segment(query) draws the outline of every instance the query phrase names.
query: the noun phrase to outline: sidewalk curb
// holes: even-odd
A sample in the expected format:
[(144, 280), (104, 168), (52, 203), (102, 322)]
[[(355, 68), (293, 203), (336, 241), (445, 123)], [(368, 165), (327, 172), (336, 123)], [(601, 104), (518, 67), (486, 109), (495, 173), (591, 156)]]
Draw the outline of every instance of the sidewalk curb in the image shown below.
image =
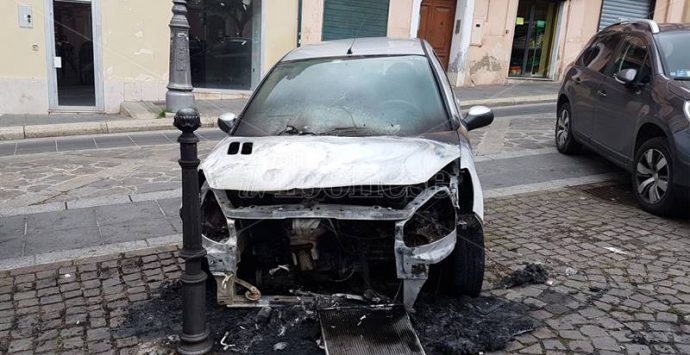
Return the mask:
[(181, 234), (151, 238), (144, 240), (125, 242), (61, 251), (8, 259), (0, 260), (0, 272), (33, 267), (38, 267), (43, 265), (66, 262), (70, 263), (87, 259), (117, 255), (124, 253), (135, 253), (141, 251), (176, 248), (181, 246), (182, 238)]
[(473, 100), (469, 100), (461, 101), (461, 107), (464, 109), (474, 106), (480, 105), (492, 107), (508, 106), (513, 105), (526, 104), (545, 103), (557, 101), (557, 95), (553, 94), (547, 95), (538, 95), (517, 97), (497, 98)]
[[(158, 119), (134, 119), (92, 122), (84, 122), (53, 124), (18, 126), (0, 127), (0, 141), (19, 140), (33, 138), (43, 138), (73, 136), (78, 135), (105, 134), (163, 130), (173, 129), (172, 120), (164, 118)], [(461, 101), (461, 108), (466, 109), (472, 106), (482, 105), (492, 107), (509, 106), (511, 105), (556, 102), (557, 95), (534, 95), (530, 96), (471, 100)], [(203, 128), (211, 128), (216, 126), (216, 118), (202, 114), (201, 119)]]
[[(0, 141), (5, 141), (35, 138), (46, 138), (82, 135), (107, 134), (133, 132), (164, 130), (174, 129), (172, 120), (162, 118), (160, 119), (135, 119), (110, 121), (66, 123), (57, 124), (35, 125), (0, 127)], [(201, 117), (202, 128), (211, 128), (216, 126), (216, 118), (205, 116)]]

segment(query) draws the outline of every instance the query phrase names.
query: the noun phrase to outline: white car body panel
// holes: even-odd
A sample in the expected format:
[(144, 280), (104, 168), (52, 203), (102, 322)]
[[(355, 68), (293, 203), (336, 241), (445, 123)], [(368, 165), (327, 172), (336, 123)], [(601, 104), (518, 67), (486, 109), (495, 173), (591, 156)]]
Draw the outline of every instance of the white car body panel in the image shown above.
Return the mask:
[[(422, 138), (393, 137), (282, 136), (262, 137), (230, 137), (223, 139), (200, 166), (211, 189), (251, 191), (286, 191), (294, 189), (305, 189), (373, 185), (412, 185), (426, 182), (447, 165), (461, 156), (460, 146), (453, 145)], [(252, 154), (228, 154), (228, 147), (231, 142), (253, 143)]]

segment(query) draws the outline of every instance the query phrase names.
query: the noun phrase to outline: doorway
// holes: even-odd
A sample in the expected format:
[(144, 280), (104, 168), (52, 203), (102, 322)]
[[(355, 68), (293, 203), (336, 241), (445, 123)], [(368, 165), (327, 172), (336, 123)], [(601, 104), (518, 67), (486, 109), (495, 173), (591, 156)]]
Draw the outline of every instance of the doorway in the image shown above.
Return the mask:
[(52, 110), (85, 111), (94, 111), (102, 108), (99, 90), (97, 88), (100, 82), (98, 72), (100, 65), (96, 51), (94, 36), (94, 5), (91, 0), (50, 0), (52, 25), (47, 30), (52, 43), (49, 42), (53, 50), (50, 54), (49, 62), (51, 81), (50, 105)]
[(448, 67), (453, 32), (456, 4), (458, 0), (422, 0), (420, 8), (420, 23), (417, 37), (426, 40), (431, 45), (446, 71)]
[(520, 0), (516, 17), (509, 71), (509, 77), (539, 77), (543, 78), (548, 75), (555, 30), (558, 3), (553, 1), (537, 0)]

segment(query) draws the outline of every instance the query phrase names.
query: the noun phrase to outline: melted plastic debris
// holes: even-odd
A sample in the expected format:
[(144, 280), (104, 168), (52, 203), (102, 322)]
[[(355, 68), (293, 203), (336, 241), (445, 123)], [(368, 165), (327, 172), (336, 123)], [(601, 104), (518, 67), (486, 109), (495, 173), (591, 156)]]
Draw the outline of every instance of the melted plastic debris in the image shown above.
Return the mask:
[(510, 275), (503, 278), (499, 284), (500, 285), (505, 288), (510, 288), (527, 284), (543, 284), (547, 282), (548, 278), (548, 273), (542, 264), (527, 263), (523, 269), (513, 271)]

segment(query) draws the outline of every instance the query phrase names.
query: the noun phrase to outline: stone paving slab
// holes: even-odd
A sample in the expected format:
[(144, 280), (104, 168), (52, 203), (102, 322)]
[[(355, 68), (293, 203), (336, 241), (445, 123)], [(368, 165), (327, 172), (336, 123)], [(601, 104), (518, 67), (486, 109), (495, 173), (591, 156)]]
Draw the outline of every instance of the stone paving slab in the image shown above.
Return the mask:
[[(486, 224), (487, 272), (483, 295), (527, 305), (525, 316), (540, 325), (532, 332), (517, 336), (499, 353), (538, 354), (572, 353), (581, 354), (633, 354), (690, 353), (690, 258), (690, 221), (660, 218), (646, 213), (631, 205), (600, 198), (592, 193), (603, 184), (487, 200)], [(147, 326), (132, 330), (130, 310), (144, 311), (161, 301), (161, 284), (179, 279), (181, 269), (178, 249), (174, 246), (62, 262), (0, 272), (0, 352), (13, 354), (34, 353), (110, 353), (131, 354), (160, 348), (160, 344), (171, 344), (167, 334), (161, 335), (155, 318)], [(506, 289), (497, 286), (499, 280), (527, 262), (542, 263), (550, 273), (547, 284), (527, 285)], [(240, 312), (235, 310), (218, 308), (214, 312)]]
[(182, 228), (179, 213), (181, 202), (178, 192), (178, 197), (116, 204), (107, 204), (89, 207), (4, 217), (0, 217), (0, 260), (28, 257), (54, 252), (68, 251), (83, 248), (93, 248), (111, 244), (140, 241), (172, 235), (181, 234)]

